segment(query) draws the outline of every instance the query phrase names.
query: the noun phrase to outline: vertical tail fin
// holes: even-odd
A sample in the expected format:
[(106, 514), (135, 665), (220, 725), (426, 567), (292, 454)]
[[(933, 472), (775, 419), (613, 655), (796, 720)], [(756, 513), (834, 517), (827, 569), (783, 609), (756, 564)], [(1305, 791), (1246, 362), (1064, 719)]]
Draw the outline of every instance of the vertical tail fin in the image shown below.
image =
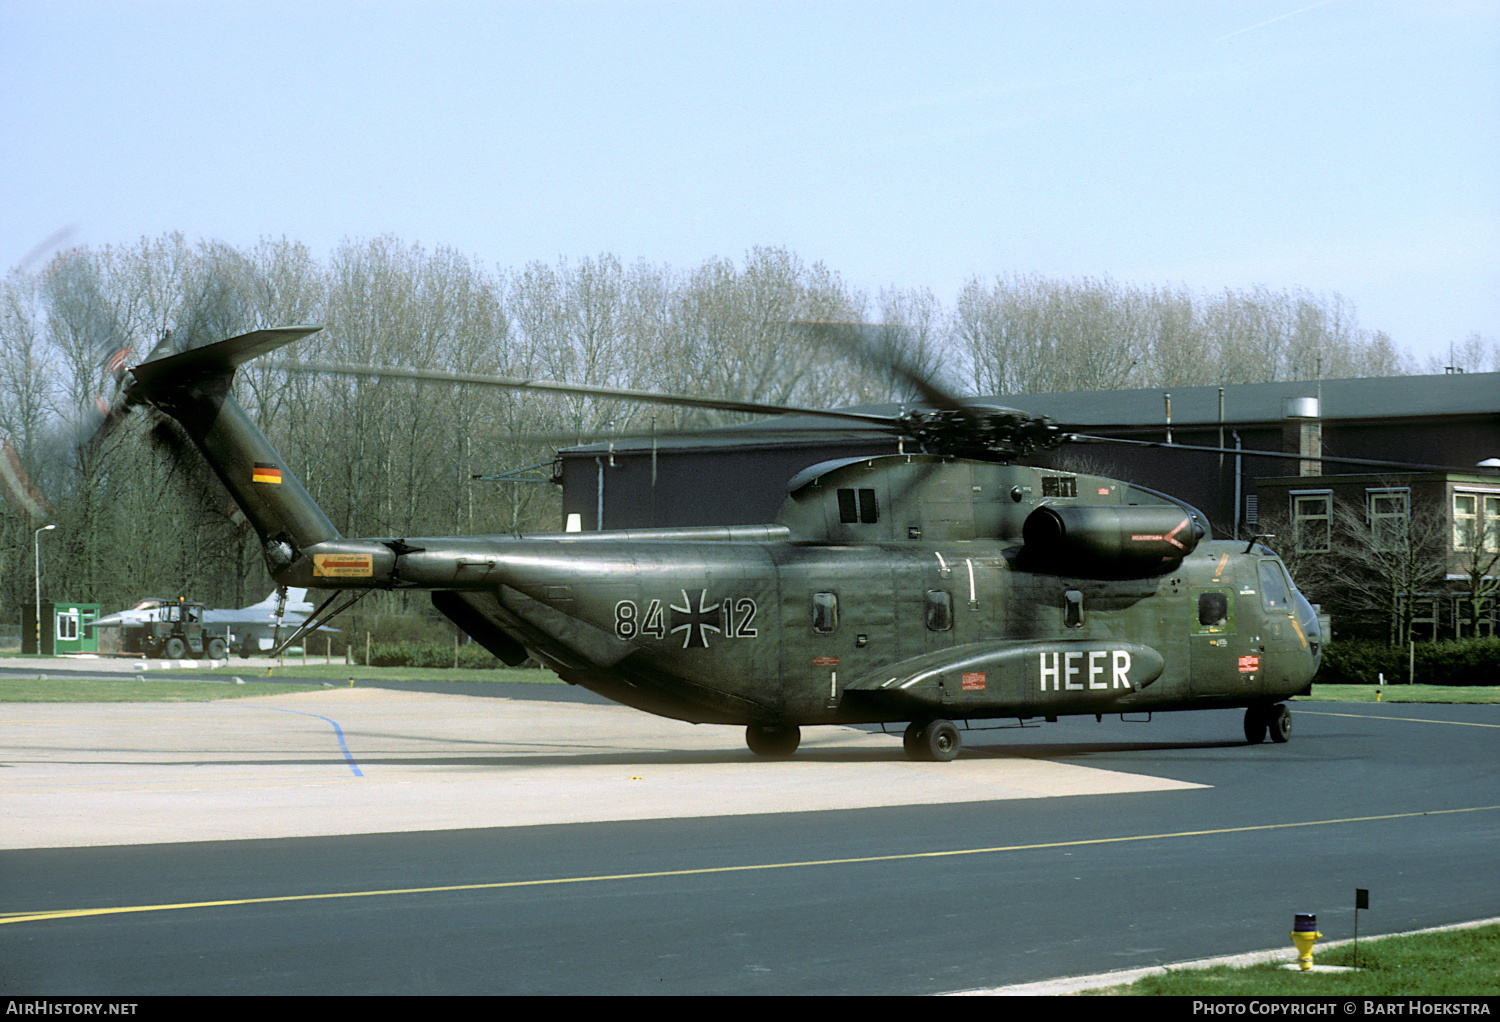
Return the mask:
[(134, 402), (149, 404), (180, 422), (258, 533), (273, 577), (291, 565), (306, 548), (341, 536), (234, 397), (230, 386), (237, 365), (322, 329), (313, 325), (261, 330), (160, 359), (148, 361), (131, 369), (124, 384), (127, 397)]
[[(312, 606), (307, 599), (307, 589), (299, 587), (287, 587), (287, 608), (291, 609), (299, 605)], [(280, 598), (280, 590), (272, 590), (267, 597), (255, 604), (243, 609), (273, 608), (277, 606)]]

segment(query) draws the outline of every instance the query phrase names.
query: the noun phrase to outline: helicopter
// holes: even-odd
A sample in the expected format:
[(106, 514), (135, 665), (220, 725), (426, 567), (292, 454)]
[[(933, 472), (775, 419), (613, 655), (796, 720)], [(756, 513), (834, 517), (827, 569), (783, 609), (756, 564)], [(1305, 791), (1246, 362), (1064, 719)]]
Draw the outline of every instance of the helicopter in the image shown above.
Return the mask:
[[(178, 422), (255, 528), (269, 572), (279, 586), (333, 591), (303, 627), (317, 627), (375, 590), (426, 590), (435, 608), (507, 665), (533, 659), (565, 680), (642, 711), (690, 722), (741, 726), (750, 751), (769, 758), (793, 755), (806, 725), (904, 725), (903, 749), (912, 760), (948, 762), (960, 754), (962, 725), (994, 720), (1055, 721), (1062, 716), (1241, 708), (1246, 741), (1285, 743), (1292, 733), (1288, 697), (1309, 692), (1323, 646), (1317, 615), (1273, 550), (1257, 541), (1213, 539), (1206, 516), (1183, 501), (1121, 480), (1017, 463), (1029, 455), (1078, 437), (1049, 420), (1012, 409), (962, 403), (928, 387), (925, 406), (891, 416), (835, 411), (816, 413), (880, 424), (914, 443), (916, 451), (822, 462), (794, 475), (776, 521), (758, 526), (719, 526), (495, 536), (346, 538), (340, 534), (232, 394), (235, 368), (320, 329), (298, 326), (262, 330), (143, 362), (122, 373), (120, 409), (144, 405)], [(461, 374), (300, 363), (299, 369), (565, 390), (771, 414), (809, 410)]]

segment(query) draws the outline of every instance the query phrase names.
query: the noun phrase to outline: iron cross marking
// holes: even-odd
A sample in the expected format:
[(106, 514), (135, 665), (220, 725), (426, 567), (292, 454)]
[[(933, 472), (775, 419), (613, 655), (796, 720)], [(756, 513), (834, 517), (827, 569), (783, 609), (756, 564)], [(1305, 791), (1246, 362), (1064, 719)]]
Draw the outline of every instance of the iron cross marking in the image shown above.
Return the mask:
[(695, 648), (709, 648), (706, 633), (709, 629), (722, 635), (722, 606), (718, 603), (709, 603), (705, 589), (700, 591), (698, 608), (694, 609), (686, 590), (682, 590), (684, 606), (671, 605), (671, 634), (685, 632), (682, 649)]

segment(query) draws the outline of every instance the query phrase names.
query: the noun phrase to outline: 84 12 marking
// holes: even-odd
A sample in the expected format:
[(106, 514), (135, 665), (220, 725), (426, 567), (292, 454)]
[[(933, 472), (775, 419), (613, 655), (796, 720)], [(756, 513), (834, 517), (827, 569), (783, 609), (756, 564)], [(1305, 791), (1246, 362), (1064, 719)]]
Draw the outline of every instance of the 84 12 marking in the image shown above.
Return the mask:
[(618, 638), (630, 640), (642, 635), (662, 640), (668, 635), (683, 634), (683, 648), (709, 648), (708, 633), (713, 632), (730, 639), (755, 638), (759, 635), (754, 623), (759, 608), (752, 598), (726, 598), (717, 603), (709, 602), (706, 590), (701, 590), (696, 602), (682, 589), (682, 604), (671, 603), (664, 608), (662, 599), (654, 599), (647, 603), (643, 613), (637, 601), (623, 600), (616, 603), (614, 630)]

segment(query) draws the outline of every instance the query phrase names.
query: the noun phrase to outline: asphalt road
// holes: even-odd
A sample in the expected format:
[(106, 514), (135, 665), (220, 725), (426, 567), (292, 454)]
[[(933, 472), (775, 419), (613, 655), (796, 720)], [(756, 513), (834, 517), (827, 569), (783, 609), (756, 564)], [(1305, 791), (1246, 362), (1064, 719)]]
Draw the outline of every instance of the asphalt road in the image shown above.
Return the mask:
[[(749, 762), (729, 729), (654, 730), (590, 762), (650, 777), (664, 769), (724, 778), (707, 796), (721, 804), (685, 816), (232, 840), (0, 850), (0, 993), (117, 995), (253, 993), (574, 994), (924, 994), (971, 989), (1285, 946), (1294, 913), (1313, 912), (1329, 940), (1350, 935), (1356, 886), (1372, 892), (1359, 924), (1362, 936), (1500, 915), (1494, 860), (1500, 834), (1500, 710), (1493, 706), (1302, 704), (1294, 705), (1295, 733), (1290, 745), (1243, 745), (1237, 712), (1162, 715), (1150, 724), (1069, 720), (1035, 729), (969, 733), (957, 764), (902, 764), (897, 738), (853, 736), (810, 748), (792, 763)], [(1077, 768), (1202, 786), (1033, 797), (976, 797), (839, 809), (816, 808), (819, 792), (866, 779), (887, 790), (915, 766), (914, 778), (940, 787), (995, 771)], [(520, 753), (510, 745), (421, 760), (443, 797), (484, 816), (488, 775), (518, 766)], [(366, 730), (349, 729), (349, 757), (326, 754), (317, 767), (330, 777), (358, 760), (376, 778), (382, 748)], [(536, 706), (559, 719), (582, 750), (593, 747), (589, 720), (614, 726), (613, 708)], [(783, 785), (815, 807), (734, 814), (737, 800), (781, 799)], [(90, 798), (108, 796), (98, 771), (136, 769), (143, 761), (118, 753), (90, 766)], [(562, 777), (576, 752), (551, 748), (535, 762), (546, 777)], [(25, 741), (6, 740), (0, 776), (29, 769)], [(387, 770), (418, 761), (391, 744)], [(351, 775), (329, 785), (338, 799), (359, 788)]]

